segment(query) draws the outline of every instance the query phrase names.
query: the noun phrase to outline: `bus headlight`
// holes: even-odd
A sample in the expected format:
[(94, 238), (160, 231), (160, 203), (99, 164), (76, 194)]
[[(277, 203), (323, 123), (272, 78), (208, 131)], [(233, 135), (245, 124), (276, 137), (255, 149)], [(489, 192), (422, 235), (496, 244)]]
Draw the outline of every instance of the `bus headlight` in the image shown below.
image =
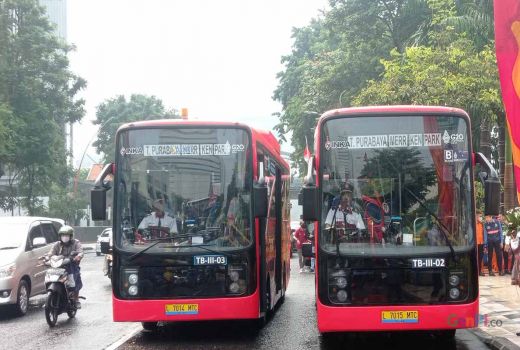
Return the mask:
[(233, 270), (229, 272), (229, 277), (231, 281), (235, 282), (239, 280), (240, 276), (239, 272), (235, 270)]
[(345, 288), (347, 285), (347, 279), (344, 277), (337, 277), (335, 280), (336, 286), (341, 289)]
[(237, 265), (229, 265), (227, 272), (227, 289), (230, 294), (241, 294), (245, 293), (246, 289), (246, 265), (241, 265), (235, 264)]
[(336, 295), (337, 300), (342, 303), (346, 302), (348, 296), (346, 291), (342, 289), (338, 291)]
[(455, 288), (451, 288), (449, 292), (449, 295), (451, 299), (456, 299), (460, 296), (460, 292), (459, 289)]
[(128, 282), (133, 285), (133, 284), (137, 284), (138, 280), (138, 275), (135, 273), (133, 273), (128, 276)]
[(449, 278), (449, 284), (454, 287), (459, 285), (460, 281), (460, 280), (459, 276), (455, 275), (450, 275)]
[(229, 291), (232, 293), (238, 293), (240, 289), (240, 287), (238, 283), (236, 282), (234, 282), (229, 285)]
[(136, 296), (138, 292), (138, 281), (139, 283), (138, 270), (134, 268), (132, 269), (126, 269), (122, 270), (121, 287), (121, 289), (122, 293), (131, 296)]
[(132, 296), (136, 296), (138, 293), (138, 287), (135, 285), (131, 285), (128, 289), (128, 294)]

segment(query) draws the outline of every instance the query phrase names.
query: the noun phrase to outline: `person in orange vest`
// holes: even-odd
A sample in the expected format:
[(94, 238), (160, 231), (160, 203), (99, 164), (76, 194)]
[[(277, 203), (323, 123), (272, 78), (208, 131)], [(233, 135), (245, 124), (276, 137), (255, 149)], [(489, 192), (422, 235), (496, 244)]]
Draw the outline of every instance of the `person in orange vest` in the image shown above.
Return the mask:
[(484, 276), (482, 269), (484, 253), (484, 244), (483, 223), (482, 212), (479, 208), (477, 211), (476, 224), (476, 237), (478, 253), (478, 266), (479, 274), (480, 276)]

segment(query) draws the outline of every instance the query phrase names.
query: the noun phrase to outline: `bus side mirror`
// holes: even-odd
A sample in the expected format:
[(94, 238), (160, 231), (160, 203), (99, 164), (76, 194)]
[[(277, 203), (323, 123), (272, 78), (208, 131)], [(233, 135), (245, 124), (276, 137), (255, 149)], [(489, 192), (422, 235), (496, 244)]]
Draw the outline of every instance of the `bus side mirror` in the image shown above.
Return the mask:
[(314, 221), (318, 220), (318, 216), (319, 212), (318, 209), (319, 205), (318, 194), (318, 190), (315, 184), (314, 171), (315, 163), (315, 159), (312, 155), (307, 162), (307, 174), (304, 180), (304, 186), (302, 187), (301, 194), (298, 199), (301, 204), (303, 208), (303, 221)]
[(481, 153), (477, 152), (475, 155), (475, 160), (482, 166), (480, 167), (484, 170), (479, 173), (480, 180), (483, 184), (484, 188), (484, 202), (485, 206), (484, 215), (489, 215), (494, 216), (499, 214), (501, 185), (496, 171), (491, 164), (487, 158)]
[(113, 174), (113, 164), (107, 164), (102, 171), (98, 176), (95, 182), (94, 187), (91, 191), (91, 212), (92, 220), (97, 221), (102, 221), (106, 220), (106, 192), (110, 189), (110, 185), (104, 182), (104, 180), (109, 174)]
[(303, 209), (303, 221), (314, 221), (318, 220), (318, 189), (313, 185), (307, 185), (302, 188), (301, 196)]
[(268, 199), (267, 186), (263, 183), (258, 183), (254, 185), (253, 191), (254, 197), (253, 201), (254, 205), (254, 217), (263, 218), (267, 217), (268, 205)]
[(484, 187), (485, 194), (484, 203), (485, 205), (484, 214), (494, 216), (499, 215), (499, 209), (500, 197), (501, 185), (499, 179), (491, 178), (487, 178), (489, 179), (485, 180)]

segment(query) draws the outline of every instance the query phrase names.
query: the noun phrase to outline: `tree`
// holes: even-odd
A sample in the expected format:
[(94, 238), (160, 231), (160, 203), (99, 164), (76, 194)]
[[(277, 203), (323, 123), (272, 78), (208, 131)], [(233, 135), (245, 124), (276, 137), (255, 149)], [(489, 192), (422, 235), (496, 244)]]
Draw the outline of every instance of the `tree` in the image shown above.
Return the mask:
[(74, 99), (78, 91), (85, 87), (86, 82), (69, 71), (67, 54), (72, 48), (56, 37), (46, 16), (36, 0), (5, 0), (0, 3), (0, 107), (0, 114), (9, 115), (5, 130), (7, 137), (0, 140), (0, 150), (5, 150), (1, 160), (10, 171), (9, 176), (13, 187), (18, 181), (18, 190), (4, 196), (3, 206), (12, 208), (14, 201), (13, 195), (22, 197), (22, 205), (27, 208), (30, 215), (34, 214), (40, 205), (39, 196), (48, 195), (52, 183), (61, 181), (66, 168), (66, 155), (62, 132), (64, 123), (78, 121), (84, 116), (83, 99)]
[(97, 107), (95, 124), (100, 125), (98, 132), (97, 140), (93, 144), (96, 148), (98, 154), (103, 153), (105, 163), (109, 163), (114, 161), (115, 147), (115, 135), (118, 128), (125, 123), (146, 120), (176, 118), (180, 118), (176, 110), (165, 110), (162, 101), (153, 96), (148, 96), (137, 94), (133, 94), (128, 101), (122, 95), (109, 99), (102, 103)]
[(330, 0), (331, 9), (320, 18), (312, 20), (308, 27), (293, 30), (294, 45), (291, 54), (281, 58), (286, 68), (278, 74), (279, 84), (272, 97), (282, 103), (282, 112), (278, 115), (280, 122), (275, 128), (283, 142), (285, 133), (292, 130), (292, 144), (295, 150), (291, 158), (300, 165), (300, 170), (304, 171), (302, 156), (306, 138), (312, 146), (314, 128), (317, 114), (329, 109), (352, 105), (352, 99), (366, 86), (367, 82), (378, 78), (384, 68), (380, 61), (383, 58), (388, 58), (393, 47), (399, 52), (403, 51), (406, 45), (419, 30), (422, 23), (427, 22), (430, 15), (426, 0), (382, 0), (374, 1), (352, 0)]
[(79, 225), (81, 219), (86, 218), (86, 213), (85, 209), (88, 204), (88, 200), (83, 196), (76, 196), (74, 195), (66, 189), (60, 186), (54, 185), (52, 188), (52, 193), (49, 199), (49, 207), (46, 214), (51, 217), (58, 217), (63, 219), (70, 225)]

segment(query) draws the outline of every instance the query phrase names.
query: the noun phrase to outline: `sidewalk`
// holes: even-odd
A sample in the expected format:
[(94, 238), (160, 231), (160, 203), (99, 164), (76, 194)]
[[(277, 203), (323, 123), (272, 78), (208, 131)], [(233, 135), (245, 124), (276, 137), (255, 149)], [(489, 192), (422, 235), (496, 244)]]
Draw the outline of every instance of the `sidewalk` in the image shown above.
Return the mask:
[(520, 337), (515, 334), (520, 331), (520, 287), (511, 285), (511, 275), (497, 276), (485, 276), (479, 278), (480, 294), (480, 309), (481, 321), (478, 328), (473, 330), (476, 335), (482, 338), (489, 345), (494, 349), (520, 349)]

